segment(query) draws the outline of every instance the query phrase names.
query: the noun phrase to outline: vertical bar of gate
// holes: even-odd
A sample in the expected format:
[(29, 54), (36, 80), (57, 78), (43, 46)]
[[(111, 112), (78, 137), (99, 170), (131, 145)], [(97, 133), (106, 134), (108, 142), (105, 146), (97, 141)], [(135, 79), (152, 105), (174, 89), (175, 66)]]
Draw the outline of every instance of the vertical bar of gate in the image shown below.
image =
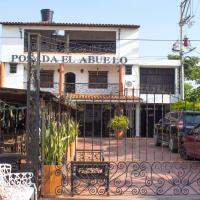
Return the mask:
[[(85, 117), (86, 113), (86, 101), (85, 99), (84, 106), (84, 114), (83, 119), (84, 117), (83, 121), (83, 125), (84, 137), (83, 135), (84, 139), (83, 137), (84, 143), (83, 149), (85, 153), (85, 147), (86, 143), (85, 138), (86, 134), (85, 136), (85, 122), (86, 124), (85, 119), (86, 115)], [(85, 159), (85, 154), (84, 156), (84, 161)]]
[(42, 195), (44, 191), (44, 162), (45, 158), (44, 151), (44, 139), (45, 123), (45, 114), (44, 110), (41, 110), (42, 117), (41, 124), (41, 148), (42, 146), (41, 151), (41, 191)]
[[(76, 136), (75, 139), (75, 154), (73, 160), (76, 161), (77, 155), (77, 142), (78, 134), (76, 131), (75, 136)], [(75, 123), (75, 127), (77, 127), (78, 115), (78, 109), (76, 109), (75, 116), (75, 120), (76, 118)], [(77, 106), (77, 99), (76, 101), (76, 108)], [(77, 132), (77, 129), (76, 130)]]
[(93, 148), (94, 144), (94, 97), (93, 95), (93, 99), (92, 110), (92, 114), (93, 112), (92, 117), (93, 115), (92, 120), (92, 161), (93, 159), (93, 154), (94, 146)]
[[(140, 109), (139, 113), (140, 112), (140, 120), (141, 120), (141, 88), (137, 90), (139, 90), (139, 104), (140, 106), (139, 106), (139, 109)], [(141, 133), (139, 137), (139, 145), (138, 145), (138, 151), (139, 151), (139, 161), (140, 161), (140, 142), (141, 142), (141, 138), (140, 138), (141, 137)], [(141, 130), (141, 125), (140, 125), (140, 130)], [(140, 123), (140, 124), (142, 124)]]
[[(118, 151), (119, 139), (117, 135), (117, 137), (117, 162), (118, 160)], [(121, 95), (120, 93), (118, 102), (119, 108), (120, 110), (120, 99)], [(116, 109), (116, 108), (115, 107), (115, 109)]]
[[(163, 124), (164, 126), (163, 122), (164, 118), (164, 114), (163, 111), (164, 113), (163, 102), (163, 90), (162, 93), (162, 142), (164, 138), (163, 133), (164, 135), (163, 128), (164, 127)], [(162, 162), (163, 160), (163, 143), (161, 144), (162, 146), (162, 153), (161, 158), (162, 156)]]
[(103, 124), (103, 96), (102, 94), (101, 107), (101, 129), (100, 142), (100, 161), (102, 161), (102, 156), (103, 152), (102, 145), (102, 133), (103, 129), (102, 131), (103, 127), (102, 128)]
[(147, 151), (148, 153), (148, 94), (146, 94), (146, 133), (145, 148), (146, 152), (144, 153), (146, 154), (145, 157), (146, 162), (148, 158)]
[[(170, 114), (169, 119), (170, 127), (169, 125), (170, 129), (169, 131), (170, 139), (172, 137), (171, 130), (172, 132), (171, 128), (172, 130), (171, 122), (172, 124), (171, 119), (171, 92), (170, 94), (170, 106), (169, 104), (170, 108)], [(170, 162), (172, 158), (172, 152), (170, 150)]]
[[(110, 96), (110, 103), (109, 101), (110, 105), (109, 116), (109, 122), (111, 120), (112, 110), (112, 106), (111, 97), (111, 93)], [(110, 163), (110, 152), (111, 154), (110, 149), (111, 143), (110, 139), (111, 135), (111, 129), (109, 126), (109, 159), (108, 159)]]
[[(126, 150), (127, 146), (127, 131), (126, 129), (125, 136), (125, 160), (126, 162), (127, 149)], [(125, 107), (125, 111), (126, 117), (129, 117), (127, 107), (127, 102), (128, 104), (127, 99), (128, 94), (126, 94), (126, 98), (125, 103), (126, 103)], [(124, 89), (124, 95), (125, 93), (125, 87)], [(130, 122), (129, 121), (129, 123), (130, 123)]]
[(134, 113), (135, 115), (134, 108), (134, 89), (133, 87), (132, 96), (133, 99), (132, 104), (132, 128), (131, 135), (132, 139), (131, 137), (132, 148), (131, 146), (132, 152), (132, 162), (134, 158), (133, 159), (133, 154), (134, 148), (133, 150), (134, 146), (134, 134), (133, 136), (134, 132), (134, 128), (135, 128), (134, 124), (136, 120), (134, 121), (135, 117)]
[[(154, 134), (153, 132), (154, 136), (154, 138), (156, 133), (155, 132), (155, 118), (156, 112), (155, 111), (156, 107), (155, 100), (156, 102), (155, 95), (155, 90), (153, 94), (154, 95), (153, 106), (153, 110), (154, 120), (153, 118), (154, 123), (153, 121), (154, 127), (153, 125), (154, 129), (153, 127)], [(154, 162), (155, 160), (155, 156), (156, 152), (154, 148)]]

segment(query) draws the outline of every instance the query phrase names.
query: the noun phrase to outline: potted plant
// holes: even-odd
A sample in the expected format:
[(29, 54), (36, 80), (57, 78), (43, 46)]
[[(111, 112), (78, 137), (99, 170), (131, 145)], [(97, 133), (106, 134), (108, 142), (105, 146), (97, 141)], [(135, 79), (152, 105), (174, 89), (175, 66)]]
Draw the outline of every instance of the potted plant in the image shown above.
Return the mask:
[(117, 115), (113, 117), (110, 121), (108, 125), (108, 127), (114, 130), (116, 137), (116, 138), (121, 139), (124, 135), (125, 132), (128, 128), (129, 123), (129, 119), (125, 116), (124, 115), (118, 116)]
[(76, 147), (77, 145), (78, 139), (77, 141), (79, 129), (79, 124), (72, 118), (67, 118), (66, 122), (65, 122), (67, 125), (66, 132), (67, 130), (67, 139), (68, 137), (67, 144), (68, 150), (67, 161), (71, 161), (74, 160)]
[(78, 134), (79, 124), (72, 118), (68, 115), (66, 115), (62, 118), (61, 122), (59, 122), (54, 119), (48, 119), (46, 123), (42, 121), (42, 141), (43, 146), (42, 148), (43, 152), (44, 164), (44, 184), (43, 195), (48, 195), (55, 196), (56, 194), (56, 190), (61, 186), (62, 174), (63, 173), (56, 173), (56, 170), (61, 170), (62, 166), (63, 158), (65, 161), (66, 157), (66, 153), (68, 152), (67, 158), (69, 162), (70, 161), (74, 158), (75, 154), (75, 145)]
[(67, 142), (66, 128), (65, 124), (57, 122), (55, 119), (51, 119), (47, 122), (46, 126), (41, 129), (43, 129), (42, 133), (43, 139), (43, 143), (42, 141), (43, 147), (44, 169), (43, 174), (44, 172), (44, 182), (43, 195), (56, 195), (56, 190), (60, 185), (61, 187), (61, 173), (56, 173), (56, 169), (57, 170), (61, 169), (62, 165), (63, 158), (66, 152)]

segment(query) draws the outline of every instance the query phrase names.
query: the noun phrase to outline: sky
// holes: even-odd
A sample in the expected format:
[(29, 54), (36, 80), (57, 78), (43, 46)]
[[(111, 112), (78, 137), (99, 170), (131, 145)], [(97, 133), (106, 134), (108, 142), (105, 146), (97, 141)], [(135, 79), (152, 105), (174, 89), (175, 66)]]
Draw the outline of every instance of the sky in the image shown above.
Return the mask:
[[(178, 24), (180, 15), (180, 0), (31, 0), (20, 0), (16, 1), (12, 0), (0, 0), (0, 21), (11, 21), (36, 22), (41, 20), (40, 10), (46, 8), (54, 9), (54, 16), (53, 20), (56, 22), (66, 22), (89, 23), (101, 23), (124, 24), (135, 24), (141, 26), (139, 36), (140, 39), (172, 40), (173, 41), (140, 41), (140, 57), (164, 57), (171, 53), (172, 45), (179, 37), (179, 28)], [(185, 26), (183, 34), (190, 38), (192, 40), (200, 40), (200, 0), (193, 0), (194, 23), (192, 27)], [(197, 48), (188, 55), (200, 56), (200, 41), (195, 42), (191, 40), (191, 46)]]

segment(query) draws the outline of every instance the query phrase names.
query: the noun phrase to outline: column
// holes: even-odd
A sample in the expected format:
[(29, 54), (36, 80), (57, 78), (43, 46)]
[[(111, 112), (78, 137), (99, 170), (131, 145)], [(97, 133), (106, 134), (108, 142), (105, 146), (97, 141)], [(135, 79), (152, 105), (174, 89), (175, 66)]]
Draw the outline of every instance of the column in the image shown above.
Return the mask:
[(135, 121), (136, 135), (138, 138), (140, 135), (140, 103), (136, 103), (136, 108), (135, 117)]
[(5, 77), (5, 66), (2, 62), (0, 65), (0, 88), (4, 87)]
[(123, 94), (123, 88), (122, 75), (122, 65), (119, 65), (118, 67), (119, 81), (119, 96), (122, 96)]
[(59, 95), (62, 96), (64, 91), (64, 64), (63, 63), (59, 65)]

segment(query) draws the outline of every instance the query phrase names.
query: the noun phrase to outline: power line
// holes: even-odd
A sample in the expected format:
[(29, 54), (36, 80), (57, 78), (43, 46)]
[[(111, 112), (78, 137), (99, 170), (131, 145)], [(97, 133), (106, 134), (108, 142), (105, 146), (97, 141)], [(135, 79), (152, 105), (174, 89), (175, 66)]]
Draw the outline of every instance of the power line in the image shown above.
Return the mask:
[[(113, 40), (113, 42), (122, 40), (123, 42), (123, 40), (134, 41), (147, 41), (152, 42), (150, 41), (155, 42), (153, 41), (157, 42), (155, 41), (162, 42), (173, 42), (178, 40), (176, 39), (159, 39), (143, 38), (124, 38)], [(0, 36), (0, 38), (5, 39), (27, 39), (24, 37), (12, 37), (4, 36)], [(41, 35), (42, 37), (51, 38), (49, 39), (54, 40), (62, 42), (66, 42), (66, 40), (64, 40), (52, 38), (45, 36)], [(190, 39), (190, 41), (199, 42), (200, 42), (200, 39)], [(101, 41), (98, 42), (101, 43)]]

